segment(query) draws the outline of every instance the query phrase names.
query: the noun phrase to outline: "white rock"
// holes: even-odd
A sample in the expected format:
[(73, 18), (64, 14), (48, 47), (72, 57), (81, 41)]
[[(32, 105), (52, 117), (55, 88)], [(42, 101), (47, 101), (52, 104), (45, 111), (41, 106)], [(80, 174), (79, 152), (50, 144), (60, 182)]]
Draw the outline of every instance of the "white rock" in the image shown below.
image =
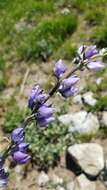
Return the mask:
[(64, 125), (71, 125), (72, 121), (72, 118), (73, 114), (71, 113), (69, 114), (65, 114), (58, 117), (58, 120)]
[(102, 48), (99, 53), (101, 55), (105, 55), (103, 54), (107, 53), (107, 48)]
[(53, 174), (52, 178), (52, 182), (55, 184), (61, 184), (59, 185), (63, 184), (63, 179), (58, 176), (55, 174)]
[(104, 168), (104, 157), (103, 150), (101, 146), (95, 143), (86, 143), (82, 144), (76, 144), (72, 146), (69, 147), (68, 150), (69, 153), (76, 162), (82, 169), (84, 172), (90, 175), (94, 176), (98, 175), (100, 171)]
[(85, 177), (86, 176), (82, 174), (82, 176), (81, 174), (78, 178), (77, 176), (73, 182), (70, 183), (72, 184), (67, 185), (67, 190), (95, 190), (96, 188), (95, 182), (90, 181)]
[(102, 124), (107, 127), (107, 111), (104, 111), (102, 114)]
[(75, 182), (73, 181), (71, 182), (69, 182), (66, 187), (67, 189), (68, 190), (75, 190)]
[(97, 132), (99, 128), (100, 127), (99, 122), (96, 115), (92, 114), (93, 113), (88, 113), (85, 111), (79, 111), (79, 112), (68, 114), (63, 115), (59, 117), (59, 120), (62, 124), (70, 126), (69, 127), (69, 132), (73, 133), (86, 134), (93, 134)]
[(45, 172), (41, 172), (39, 176), (38, 175), (38, 179), (37, 182), (40, 187), (41, 187), (45, 186), (48, 182), (49, 181), (49, 177)]
[(76, 95), (75, 97), (74, 95), (73, 102), (73, 103), (78, 104), (82, 104), (82, 99), (81, 95)]
[(87, 104), (91, 106), (95, 106), (97, 102), (97, 100), (93, 97), (93, 93), (91, 92), (86, 92), (83, 96), (84, 102)]
[(70, 12), (71, 11), (67, 8), (63, 8), (65, 9), (61, 10), (61, 13), (65, 15), (68, 15)]
[(58, 185), (56, 189), (57, 190), (64, 190), (66, 189)]
[(100, 78), (96, 79), (96, 84), (99, 85), (100, 85), (103, 79), (101, 76)]

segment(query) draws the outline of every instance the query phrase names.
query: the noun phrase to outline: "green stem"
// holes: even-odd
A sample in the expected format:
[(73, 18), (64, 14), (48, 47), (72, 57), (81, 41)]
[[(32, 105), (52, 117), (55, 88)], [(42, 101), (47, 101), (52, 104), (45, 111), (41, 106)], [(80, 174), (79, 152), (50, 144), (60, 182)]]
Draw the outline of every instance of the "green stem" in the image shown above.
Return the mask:
[(4, 160), (5, 161), (8, 156), (9, 153), (13, 145), (13, 143), (11, 143), (7, 148), (2, 155), (2, 156)]

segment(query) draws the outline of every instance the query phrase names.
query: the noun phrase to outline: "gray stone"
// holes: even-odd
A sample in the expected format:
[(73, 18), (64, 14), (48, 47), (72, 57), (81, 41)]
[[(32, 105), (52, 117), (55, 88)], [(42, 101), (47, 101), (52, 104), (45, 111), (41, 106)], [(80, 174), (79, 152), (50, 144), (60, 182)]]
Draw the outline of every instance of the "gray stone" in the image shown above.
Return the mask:
[(60, 186), (59, 184), (56, 189), (57, 190), (65, 190), (65, 188)]
[(95, 143), (85, 143), (83, 144), (76, 144), (72, 146), (71, 145), (68, 149), (68, 153), (72, 156), (70, 157), (75, 161), (77, 165), (79, 165), (84, 172), (92, 176), (97, 176), (104, 167), (104, 157), (103, 150), (101, 146)]
[(38, 178), (37, 182), (40, 187), (42, 187), (46, 185), (49, 181), (49, 177), (46, 173), (42, 171), (38, 177)]
[(74, 95), (73, 102), (73, 103), (78, 104), (82, 104), (82, 96), (80, 95), (76, 95), (75, 97)]
[(77, 177), (76, 177), (74, 181), (67, 185), (67, 190), (95, 190), (96, 188), (95, 182), (90, 181), (84, 176), (86, 175), (81, 174), (83, 175), (81, 175)]
[(97, 85), (100, 85), (103, 79), (102, 77), (101, 77), (97, 79), (96, 82)]
[(75, 190), (75, 181), (72, 181), (70, 182), (66, 185), (67, 190)]
[(107, 111), (104, 111), (102, 114), (102, 124), (107, 127)]
[(90, 92), (86, 92), (83, 96), (84, 103), (85, 103), (91, 106), (95, 106), (97, 102), (97, 100), (93, 97), (93, 93), (89, 91)]
[(70, 126), (72, 122), (72, 120), (73, 114), (71, 113), (69, 114), (65, 114), (58, 117), (58, 119), (63, 125), (67, 125)]
[(85, 111), (81, 111), (79, 112), (68, 114), (63, 115), (59, 117), (59, 120), (62, 124), (70, 126), (69, 127), (69, 132), (73, 133), (86, 134), (93, 134), (97, 132), (99, 128), (100, 127), (99, 122), (96, 115), (92, 114), (93, 113), (88, 113)]
[(65, 15), (68, 15), (70, 12), (71, 11), (67, 8), (65, 8), (61, 10), (61, 13)]
[(53, 184), (57, 184), (55, 185), (59, 184), (61, 184), (59, 185), (63, 184), (63, 179), (55, 174), (52, 175), (52, 180)]

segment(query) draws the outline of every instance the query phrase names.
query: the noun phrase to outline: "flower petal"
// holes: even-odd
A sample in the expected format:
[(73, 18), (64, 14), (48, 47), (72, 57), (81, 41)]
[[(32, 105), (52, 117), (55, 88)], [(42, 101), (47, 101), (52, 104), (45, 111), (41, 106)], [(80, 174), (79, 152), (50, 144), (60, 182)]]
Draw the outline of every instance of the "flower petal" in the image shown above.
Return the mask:
[(17, 161), (17, 164), (24, 164), (28, 162), (29, 160), (30, 162), (31, 156), (29, 156), (29, 155), (19, 151), (17, 151), (13, 153), (13, 159), (16, 163)]
[(67, 68), (66, 66), (61, 59), (55, 64), (54, 71), (54, 73), (57, 78), (63, 77), (62, 76), (65, 72)]
[(102, 70), (104, 68), (104, 64), (100, 61), (96, 61), (88, 63), (87, 67), (91, 70), (98, 71)]
[(24, 139), (24, 132), (23, 128), (18, 128), (14, 129), (11, 135), (11, 138), (14, 143), (19, 143), (23, 141)]

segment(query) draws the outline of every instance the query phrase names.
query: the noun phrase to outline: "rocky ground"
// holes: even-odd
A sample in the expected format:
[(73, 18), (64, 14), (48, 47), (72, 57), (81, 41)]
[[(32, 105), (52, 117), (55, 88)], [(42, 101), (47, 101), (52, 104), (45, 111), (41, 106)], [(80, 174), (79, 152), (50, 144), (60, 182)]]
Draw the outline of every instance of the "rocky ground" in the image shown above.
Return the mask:
[(26, 189), (49, 190), (81, 190), (85, 189), (100, 190), (106, 190), (107, 180), (106, 160), (106, 155), (107, 151), (103, 151), (103, 146), (107, 143), (106, 139), (102, 144), (98, 142), (80, 144), (76, 144), (70, 147), (69, 147), (67, 155), (63, 157), (59, 166), (53, 169), (50, 169), (48, 173), (43, 172), (45, 171), (37, 172), (35, 168), (31, 169), (30, 166), (27, 168), (27, 172), (28, 171), (26, 176), (24, 176), (24, 171), (22, 167), (23, 166), (18, 166), (14, 169), (14, 173), (11, 175), (10, 186), (14, 189), (23, 189), (28, 190)]
[[(84, 92), (87, 84), (87, 77), (92, 79), (89, 82), (94, 81), (99, 85), (100, 85), (102, 79), (97, 76), (97, 80), (94, 76), (93, 78), (89, 77), (93, 74), (87, 74), (87, 72), (83, 72), (85, 77), (83, 78), (81, 73), (81, 81), (79, 87), (80, 92), (77, 96), (72, 99), (72, 107), (70, 104), (68, 107), (68, 112), (59, 116), (58, 119), (62, 124), (69, 126), (69, 130), (68, 133), (71, 133), (74, 138), (77, 134), (77, 139), (76, 144), (68, 147), (66, 154), (62, 155), (61, 160), (58, 166), (53, 169), (51, 167), (47, 173), (43, 171), (37, 171), (36, 166), (29, 165), (24, 167), (18, 166), (11, 168), (11, 172), (8, 190), (25, 190), (29, 189), (44, 190), (85, 190), (103, 190), (107, 189), (107, 172), (106, 168), (107, 152), (106, 145), (107, 147), (107, 142), (106, 138), (102, 140), (102, 136), (99, 136), (99, 132), (102, 125), (105, 129), (107, 125), (107, 111), (102, 111), (93, 113), (86, 109), (85, 109), (84, 105), (87, 105), (93, 107), (97, 104), (97, 100), (94, 93), (89, 89)], [(52, 63), (48, 63), (40, 66), (33, 64), (28, 67), (26, 64), (21, 64), (19, 68), (18, 63), (8, 71), (9, 73), (8, 87), (2, 92), (2, 99), (7, 101), (10, 97), (14, 96), (19, 106), (27, 107), (27, 101), (32, 85), (38, 82), (41, 86), (45, 85), (45, 88), (49, 89), (50, 76), (49, 76), (52, 70)], [(6, 136), (2, 131), (4, 115), (6, 111), (6, 107), (4, 110), (1, 106), (0, 115), (1, 134), (0, 136), (1, 142), (3, 139), (3, 145), (1, 145), (1, 149), (6, 145), (5, 140), (4, 136)], [(57, 101), (61, 104), (59, 98), (55, 98), (53, 102)], [(51, 82), (53, 86), (53, 81)], [(105, 94), (107, 92), (102, 92)], [(98, 133), (98, 136), (95, 134)]]

